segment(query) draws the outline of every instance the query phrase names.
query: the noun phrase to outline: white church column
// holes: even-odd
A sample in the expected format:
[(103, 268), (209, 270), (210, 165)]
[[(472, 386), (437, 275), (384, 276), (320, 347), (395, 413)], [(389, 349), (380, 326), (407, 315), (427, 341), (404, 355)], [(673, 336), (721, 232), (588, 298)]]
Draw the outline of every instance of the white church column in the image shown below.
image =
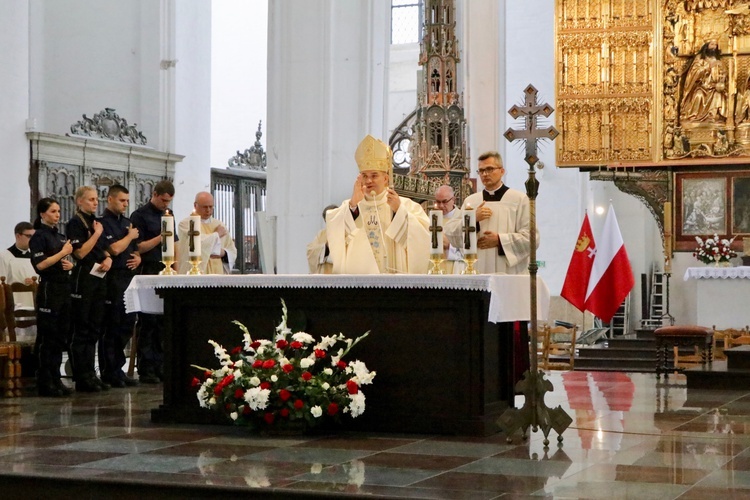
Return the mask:
[(269, 2), (268, 103), (268, 215), (276, 217), (276, 260), (278, 273), (307, 273), (305, 246), (323, 225), (321, 214), (323, 207), (350, 197), (354, 180), (358, 172), (354, 159), (354, 150), (367, 133), (386, 141), (386, 70), (388, 61), (390, 2), (376, 1), (326, 0), (315, 2)]
[(5, 2), (0, 22), (0, 68), (4, 68), (0, 77), (0, 93), (3, 103), (0, 107), (0, 170), (3, 180), (0, 184), (0, 196), (3, 208), (3, 216), (0, 220), (0, 248), (7, 248), (13, 241), (13, 228), (17, 222), (30, 219), (29, 201), (30, 197), (28, 180), (29, 172), (29, 146), (25, 135), (26, 127), (33, 127), (33, 121), (26, 122), (29, 115), (29, 4), (25, 2)]

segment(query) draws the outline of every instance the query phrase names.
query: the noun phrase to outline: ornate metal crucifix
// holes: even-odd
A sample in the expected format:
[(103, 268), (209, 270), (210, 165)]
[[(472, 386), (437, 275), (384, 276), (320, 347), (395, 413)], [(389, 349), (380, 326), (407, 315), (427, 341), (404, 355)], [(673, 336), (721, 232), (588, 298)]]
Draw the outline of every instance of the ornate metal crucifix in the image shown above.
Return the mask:
[(537, 103), (537, 89), (530, 83), (524, 91), (524, 106), (513, 105), (508, 112), (515, 119), (525, 117), (525, 128), (518, 130), (510, 128), (503, 134), (508, 141), (525, 140), (525, 161), (529, 164), (528, 179), (525, 184), (530, 203), (530, 262), (529, 266), (530, 282), (530, 340), (532, 347), (530, 355), (530, 370), (524, 374), (523, 380), (518, 383), (516, 388), (521, 390), (525, 396), (524, 406), (520, 409), (512, 408), (503, 413), (497, 423), (505, 433), (509, 442), (516, 430), (521, 429), (524, 440), (530, 425), (535, 432), (541, 426), (544, 436), (544, 445), (549, 446), (548, 434), (552, 428), (558, 433), (558, 441), (562, 442), (562, 434), (572, 422), (571, 417), (559, 406), (551, 410), (544, 404), (544, 393), (553, 389), (551, 382), (544, 379), (544, 372), (538, 371), (537, 360), (538, 331), (537, 318), (537, 300), (536, 219), (535, 200), (537, 196), (539, 183), (535, 176), (535, 167), (539, 160), (537, 153), (537, 140), (542, 139), (554, 140), (559, 134), (555, 127), (539, 128), (537, 120), (539, 116), (549, 117), (554, 110), (550, 105)]

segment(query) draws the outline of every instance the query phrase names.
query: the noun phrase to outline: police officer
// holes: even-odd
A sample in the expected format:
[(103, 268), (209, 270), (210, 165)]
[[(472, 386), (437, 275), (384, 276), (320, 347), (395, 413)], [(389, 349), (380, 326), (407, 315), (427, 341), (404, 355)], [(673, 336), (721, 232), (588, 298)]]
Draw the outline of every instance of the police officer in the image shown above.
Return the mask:
[(106, 292), (105, 309), (106, 319), (103, 329), (103, 336), (99, 346), (99, 361), (102, 380), (114, 387), (136, 386), (138, 381), (127, 376), (123, 370), (126, 361), (124, 353), (124, 349), (131, 337), (136, 318), (135, 313), (126, 313), (124, 301), (124, 293), (141, 261), (136, 242), (140, 232), (132, 226), (130, 219), (125, 216), (129, 205), (129, 190), (123, 186), (115, 184), (109, 188), (107, 196), (107, 206), (100, 220), (104, 228), (104, 239), (107, 250), (112, 259), (112, 266), (106, 277)]
[(57, 397), (70, 395), (73, 391), (62, 383), (60, 376), (62, 353), (66, 348), (69, 323), (70, 297), (69, 277), (74, 264), (66, 257), (72, 253), (73, 247), (63, 234), (59, 233), (57, 227), (60, 217), (60, 206), (57, 201), (51, 198), (41, 198), (36, 207), (37, 217), (34, 223), (35, 232), (30, 241), (31, 259), (34, 268), (40, 277), (36, 300), (38, 348), (37, 388), (40, 396)]
[(71, 364), (77, 392), (98, 392), (111, 387), (96, 376), (95, 366), (96, 344), (100, 340), (106, 290), (105, 273), (109, 271), (112, 261), (106, 250), (102, 235), (103, 227), (95, 215), (98, 204), (98, 193), (92, 186), (81, 186), (76, 192), (77, 211), (67, 224), (67, 234), (73, 247), (73, 254), (77, 265), (73, 268), (71, 288), (72, 320), (72, 332), (70, 344)]
[[(131, 216), (131, 221), (134, 227), (139, 230), (138, 248), (141, 258), (141, 273), (145, 275), (156, 275), (163, 269), (161, 247), (161, 218), (171, 202), (175, 192), (172, 182), (168, 180), (162, 180), (155, 185), (149, 202), (135, 210)], [(139, 328), (137, 350), (139, 380), (144, 383), (155, 384), (160, 382), (163, 375), (162, 316), (144, 313), (140, 313), (138, 317)], [(173, 240), (178, 241), (176, 233)], [(175, 263), (179, 260), (175, 254)]]

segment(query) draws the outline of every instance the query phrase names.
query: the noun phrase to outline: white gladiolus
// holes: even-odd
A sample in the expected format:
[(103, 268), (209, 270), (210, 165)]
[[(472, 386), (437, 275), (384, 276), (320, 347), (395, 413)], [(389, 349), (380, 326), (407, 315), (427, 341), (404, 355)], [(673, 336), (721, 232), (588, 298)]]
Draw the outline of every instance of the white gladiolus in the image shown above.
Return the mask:
[(365, 396), (360, 390), (358, 393), (350, 396), (351, 401), (349, 405), (351, 412), (352, 417), (355, 418), (363, 413), (365, 409)]
[(315, 363), (315, 358), (313, 354), (311, 357), (303, 358), (300, 361), (300, 367), (303, 369), (309, 368), (311, 366)]

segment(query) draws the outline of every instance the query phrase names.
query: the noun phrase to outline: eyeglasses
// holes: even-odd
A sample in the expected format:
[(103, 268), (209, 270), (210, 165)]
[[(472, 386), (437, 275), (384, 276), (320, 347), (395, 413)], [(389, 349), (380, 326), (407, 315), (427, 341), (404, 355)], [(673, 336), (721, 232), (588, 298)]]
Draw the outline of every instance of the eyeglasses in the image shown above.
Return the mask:
[(19, 234), (28, 238), (31, 238), (33, 236), (33, 232), (32, 234), (21, 233)]
[(446, 204), (450, 202), (450, 201), (454, 199), (454, 197), (451, 197), (451, 198), (443, 200), (440, 200), (436, 199), (435, 202), (437, 204)]
[(495, 170), (501, 169), (503, 167), (486, 167), (477, 170), (477, 174), (484, 175), (492, 173)]

